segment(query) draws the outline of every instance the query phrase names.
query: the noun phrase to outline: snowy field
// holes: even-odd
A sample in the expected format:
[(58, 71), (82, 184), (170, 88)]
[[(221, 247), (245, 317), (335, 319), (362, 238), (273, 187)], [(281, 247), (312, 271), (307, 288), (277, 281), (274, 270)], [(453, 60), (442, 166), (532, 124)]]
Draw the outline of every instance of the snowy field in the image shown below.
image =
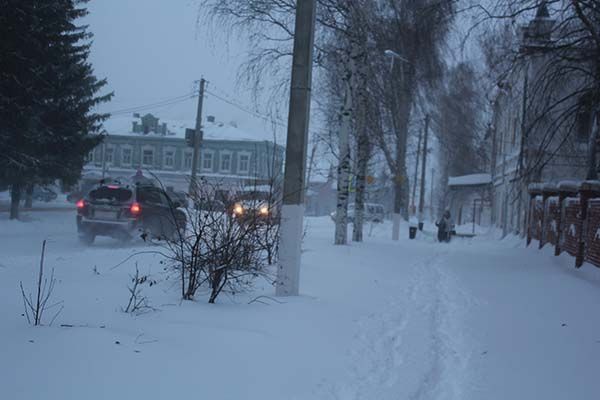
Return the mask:
[[(569, 256), (553, 257), (550, 249), (525, 248), (519, 239), (494, 240), (493, 235), (457, 240), (447, 244), (434, 243), (432, 234), (409, 242), (406, 225), (402, 226), (403, 238), (398, 242), (389, 241), (390, 226), (377, 226), (363, 244), (340, 247), (332, 247), (333, 225), (329, 217), (308, 219), (299, 297), (248, 303), (259, 295), (272, 296), (274, 288), (258, 282), (254, 293), (220, 298), (217, 305), (208, 305), (204, 297), (195, 302), (179, 303), (177, 282), (167, 278), (157, 255), (145, 254), (113, 268), (133, 253), (153, 248), (140, 242), (123, 246), (110, 239), (99, 240), (93, 247), (84, 247), (77, 242), (74, 211), (28, 212), (25, 222), (7, 222), (6, 213), (0, 213), (0, 398), (13, 400), (38, 399), (252, 399), (269, 400), (300, 399), (599, 399), (600, 391), (600, 271), (588, 265), (575, 271)], [(47, 268), (54, 268), (57, 280), (54, 299), (64, 301), (64, 309), (52, 326), (30, 327), (24, 317), (19, 282), (32, 291), (39, 260), (41, 240), (48, 239)], [(150, 274), (159, 284), (142, 289), (156, 311), (135, 317), (121, 311), (128, 301), (127, 286), (136, 261), (142, 273)]]

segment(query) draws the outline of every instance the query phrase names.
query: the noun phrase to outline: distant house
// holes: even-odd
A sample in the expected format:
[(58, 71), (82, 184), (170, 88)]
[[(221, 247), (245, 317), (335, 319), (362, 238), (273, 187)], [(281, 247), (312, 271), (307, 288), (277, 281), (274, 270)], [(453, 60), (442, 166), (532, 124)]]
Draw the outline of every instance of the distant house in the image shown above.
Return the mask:
[[(107, 133), (102, 143), (89, 153), (83, 173), (84, 178), (95, 178), (103, 176), (118, 177), (132, 176), (139, 170), (148, 175), (154, 175), (159, 178), (164, 186), (172, 187), (176, 190), (187, 190), (192, 168), (193, 150), (185, 140), (186, 129), (194, 129), (195, 121), (185, 121), (161, 120), (151, 114), (141, 115), (135, 114), (130, 118), (113, 118), (105, 122), (104, 126)], [(227, 186), (242, 185), (260, 185), (281, 177), (284, 155), (284, 147), (274, 142), (272, 135), (265, 133), (253, 133), (237, 127), (235, 123), (219, 123), (211, 115), (203, 123), (203, 138), (197, 172), (199, 176), (209, 181)]]

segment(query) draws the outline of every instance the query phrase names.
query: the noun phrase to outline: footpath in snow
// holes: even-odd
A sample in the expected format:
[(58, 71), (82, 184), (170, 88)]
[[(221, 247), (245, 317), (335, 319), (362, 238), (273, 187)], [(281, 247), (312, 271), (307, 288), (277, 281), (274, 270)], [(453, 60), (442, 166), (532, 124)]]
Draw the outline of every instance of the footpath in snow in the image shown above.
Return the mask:
[[(253, 293), (220, 298), (217, 305), (208, 305), (205, 298), (180, 304), (176, 282), (168, 278), (157, 254), (143, 254), (113, 269), (122, 259), (150, 247), (140, 242), (123, 246), (107, 238), (88, 248), (77, 243), (73, 212), (29, 213), (27, 222), (10, 222), (0, 213), (0, 399), (143, 399), (190, 398), (278, 400), (287, 399), (598, 399), (600, 360), (600, 271), (588, 265), (575, 271), (569, 256), (553, 257), (550, 252), (527, 248), (517, 239), (497, 241), (490, 236), (439, 244), (426, 235), (414, 240), (390, 241), (388, 225), (375, 227), (364, 243), (340, 247), (332, 246), (333, 224), (329, 218), (308, 219), (308, 234), (304, 242), (300, 297), (248, 303), (259, 295), (272, 296), (275, 289), (259, 281)], [(33, 290), (42, 239), (48, 239), (47, 268), (54, 268), (57, 281), (54, 298), (64, 301), (64, 309), (52, 326), (30, 327), (24, 317), (19, 282)], [(140, 270), (159, 282), (143, 289), (155, 311), (135, 317), (120, 312), (128, 300), (127, 286), (136, 262)]]

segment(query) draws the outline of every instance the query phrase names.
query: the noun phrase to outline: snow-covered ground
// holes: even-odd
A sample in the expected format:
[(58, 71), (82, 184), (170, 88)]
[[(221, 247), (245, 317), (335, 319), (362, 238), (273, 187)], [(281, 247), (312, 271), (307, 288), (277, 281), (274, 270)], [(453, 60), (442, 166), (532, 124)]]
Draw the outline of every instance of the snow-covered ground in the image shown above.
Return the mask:
[[(142, 242), (123, 246), (107, 238), (88, 248), (77, 243), (73, 212), (28, 212), (26, 222), (11, 222), (0, 212), (0, 399), (148, 399), (187, 398), (284, 400), (302, 399), (597, 399), (600, 392), (600, 271), (588, 265), (574, 271), (569, 256), (552, 257), (550, 249), (525, 248), (519, 239), (495, 240), (492, 233), (482, 238), (455, 240), (448, 244), (435, 244), (432, 233), (410, 242), (405, 224), (400, 242), (389, 241), (390, 225), (376, 226), (364, 243), (341, 247), (332, 246), (333, 225), (329, 217), (309, 219), (302, 264), (301, 296), (247, 304), (255, 297), (274, 294), (274, 288), (258, 283), (254, 293), (219, 299), (217, 305), (208, 305), (203, 297), (196, 302), (179, 303), (177, 282), (166, 277), (158, 255), (144, 254), (114, 268), (121, 261), (136, 252), (153, 250)], [(57, 280), (54, 299), (64, 301), (64, 309), (52, 326), (30, 327), (24, 317), (19, 282), (33, 290), (42, 239), (48, 239), (47, 268), (54, 268)], [(135, 317), (121, 312), (128, 299), (127, 286), (136, 261), (142, 273), (151, 274), (160, 284), (142, 289), (156, 311)]]

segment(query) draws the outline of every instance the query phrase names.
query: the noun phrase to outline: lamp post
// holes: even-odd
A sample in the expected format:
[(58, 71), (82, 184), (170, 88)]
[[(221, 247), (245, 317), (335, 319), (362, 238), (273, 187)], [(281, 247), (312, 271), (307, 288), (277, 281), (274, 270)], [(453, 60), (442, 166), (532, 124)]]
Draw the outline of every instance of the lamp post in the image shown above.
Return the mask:
[[(399, 240), (400, 222), (401, 217), (400, 212), (400, 193), (397, 189), (398, 185), (402, 184), (403, 177), (399, 176), (398, 165), (394, 182), (396, 187), (394, 191), (394, 208), (392, 216), (393, 221), (392, 240)], [(404, 71), (402, 67), (403, 63), (410, 63), (408, 60), (392, 50), (388, 49), (383, 52), (385, 56), (391, 59), (390, 74), (393, 74), (394, 61), (399, 59), (401, 67), (401, 79), (404, 79)], [(392, 79), (392, 107), (395, 113), (398, 104), (397, 93), (394, 79)], [(398, 148), (396, 152), (399, 152)]]

